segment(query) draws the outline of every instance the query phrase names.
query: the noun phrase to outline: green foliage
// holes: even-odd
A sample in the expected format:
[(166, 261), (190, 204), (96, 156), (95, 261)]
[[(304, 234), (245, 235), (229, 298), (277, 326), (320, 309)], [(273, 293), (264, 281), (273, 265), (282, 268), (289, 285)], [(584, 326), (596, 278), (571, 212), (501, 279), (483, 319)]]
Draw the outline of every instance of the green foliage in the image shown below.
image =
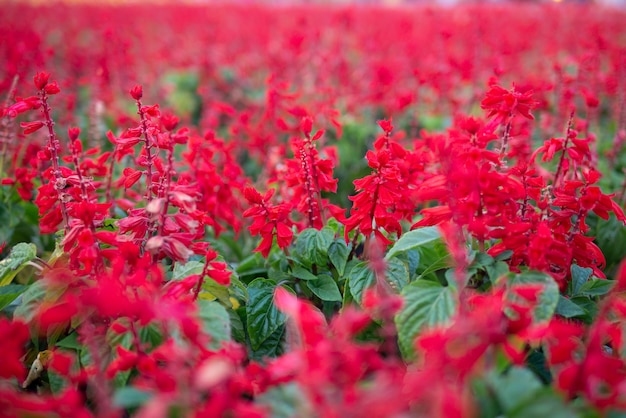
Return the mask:
[[(268, 339), (272, 336), (284, 325), (286, 318), (276, 307), (274, 303), (274, 292), (276, 287), (276, 283), (268, 279), (258, 278), (251, 282), (248, 287), (249, 298), (246, 307), (246, 322), (251, 347), (254, 351), (259, 350)], [(276, 338), (270, 340), (272, 346), (276, 344)]]
[[(559, 289), (557, 284), (551, 276), (545, 273), (531, 271), (518, 274), (505, 276), (500, 280), (506, 280), (507, 292), (506, 298), (514, 303), (519, 302), (521, 297), (515, 293), (515, 288), (530, 285), (539, 285), (542, 289), (539, 296), (539, 300), (533, 311), (533, 318), (535, 322), (540, 322), (549, 321), (554, 314), (559, 302)], [(515, 315), (514, 313), (508, 312), (509, 315)]]
[(458, 301), (457, 293), (450, 287), (444, 287), (439, 283), (421, 279), (406, 286), (402, 292), (404, 299), (404, 305), (401, 311), (396, 315), (395, 320), (398, 331), (398, 341), (400, 349), (404, 358), (411, 359), (415, 358), (414, 345), (415, 338), (426, 328), (445, 324), (450, 319), (457, 309)]
[(7, 257), (0, 261), (0, 287), (11, 283), (14, 278), (27, 264), (29, 262), (36, 258), (37, 253), (37, 249), (34, 244), (24, 243), (20, 243), (12, 247), (10, 254)]

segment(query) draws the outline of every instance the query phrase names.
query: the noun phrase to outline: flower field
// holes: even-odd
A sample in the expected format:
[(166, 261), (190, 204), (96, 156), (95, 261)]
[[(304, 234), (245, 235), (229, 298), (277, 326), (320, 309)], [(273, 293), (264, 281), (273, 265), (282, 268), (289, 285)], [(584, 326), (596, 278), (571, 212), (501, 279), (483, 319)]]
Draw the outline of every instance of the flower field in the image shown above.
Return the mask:
[(554, 417), (626, 417), (626, 260), (626, 10), (591, 5), (518, 3), (444, 6), (197, 4), (37, 4), (9, 2), (2, 5), (0, 55), (0, 417), (8, 417)]

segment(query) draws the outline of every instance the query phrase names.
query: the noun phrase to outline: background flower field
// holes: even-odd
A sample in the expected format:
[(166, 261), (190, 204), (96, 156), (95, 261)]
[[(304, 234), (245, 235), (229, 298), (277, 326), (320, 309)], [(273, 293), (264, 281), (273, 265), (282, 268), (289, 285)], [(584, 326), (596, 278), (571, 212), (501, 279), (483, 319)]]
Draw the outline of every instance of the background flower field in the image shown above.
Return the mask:
[(109, 5), (29, 5), (12, 1), (2, 5), (0, 55), (0, 246), (0, 417), (158, 417), (181, 416), (268, 417), (622, 417), (626, 410), (626, 238), (624, 207), (626, 200), (626, 11), (592, 5), (544, 4), (497, 4), (438, 6), (225, 5)]

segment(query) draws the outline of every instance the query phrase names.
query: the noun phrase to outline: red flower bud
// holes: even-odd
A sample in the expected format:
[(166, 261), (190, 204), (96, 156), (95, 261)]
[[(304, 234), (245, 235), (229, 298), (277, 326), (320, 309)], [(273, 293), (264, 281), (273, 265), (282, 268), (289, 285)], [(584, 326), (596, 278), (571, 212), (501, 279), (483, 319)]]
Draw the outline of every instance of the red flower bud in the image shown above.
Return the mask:
[(44, 91), (49, 95), (53, 95), (59, 93), (60, 91), (60, 89), (56, 81), (52, 82), (54, 83), (49, 84), (44, 87)]
[(140, 85), (135, 85), (130, 91), (131, 96), (136, 100), (140, 100), (142, 98), (143, 94), (142, 86)]
[(39, 90), (43, 90), (46, 86), (48, 82), (49, 78), (49, 73), (42, 72), (40, 73), (38, 72), (34, 77), (34, 83), (37, 89)]
[(20, 125), (24, 130), (23, 134), (27, 135), (35, 132), (45, 125), (44, 124), (44, 123), (40, 121), (36, 121), (32, 122), (21, 122)]
[(76, 127), (74, 127), (68, 129), (68, 135), (71, 141), (73, 141), (77, 140), (80, 134), (80, 128)]
[(309, 136), (312, 130), (312, 126), (313, 122), (311, 118), (309, 117), (304, 117), (301, 122), (301, 128), (305, 136)]

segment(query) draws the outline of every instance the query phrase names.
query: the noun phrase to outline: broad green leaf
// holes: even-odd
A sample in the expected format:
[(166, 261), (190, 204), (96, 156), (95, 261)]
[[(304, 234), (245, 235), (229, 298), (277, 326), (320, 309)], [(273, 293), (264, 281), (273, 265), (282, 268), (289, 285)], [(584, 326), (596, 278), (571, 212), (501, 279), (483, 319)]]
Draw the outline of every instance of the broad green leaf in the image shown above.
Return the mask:
[(50, 369), (49, 368), (47, 372), (48, 376), (48, 380), (50, 385), (50, 390), (53, 394), (58, 395), (65, 388), (67, 384), (67, 380), (61, 375)]
[[(376, 281), (374, 274), (370, 269), (367, 262), (358, 262), (352, 269), (349, 275), (349, 279), (348, 286), (353, 297), (359, 304), (362, 302), (363, 292), (368, 288), (374, 285)], [(387, 269), (385, 279), (392, 289), (399, 292), (406, 286), (409, 281), (409, 272), (406, 264), (397, 257), (387, 261)]]
[(254, 348), (250, 354), (250, 359), (256, 361), (262, 362), (269, 358), (274, 358), (280, 356), (284, 351), (283, 343), (286, 327), (284, 324), (280, 326), (264, 340), (258, 349), (254, 350)]
[(225, 307), (215, 301), (198, 300), (199, 310), (199, 316), (202, 321), (204, 331), (208, 333), (211, 337), (210, 348), (216, 350), (220, 348), (223, 342), (231, 341), (231, 320)]
[(474, 260), (472, 264), (473, 267), (482, 268), (493, 265), (495, 261), (494, 258), (487, 254), (486, 253), (478, 252), (475, 256)]
[(315, 242), (317, 253), (317, 264), (323, 264), (325, 260), (323, 259), (328, 256), (328, 251), (335, 237), (335, 233), (333, 229), (329, 227), (325, 227), (318, 231), (315, 238)]
[(440, 234), (437, 227), (426, 227), (407, 232), (400, 237), (400, 238), (392, 247), (388, 252), (385, 258), (387, 261), (399, 253), (405, 252), (431, 242), (440, 238)]
[(506, 274), (510, 272), (509, 266), (506, 262), (502, 261), (497, 261), (491, 265), (485, 266), (485, 270), (489, 279), (491, 283), (495, 283), (499, 278)]
[(282, 325), (285, 323), (285, 316), (276, 307), (274, 303), (274, 292), (276, 285), (274, 282), (268, 279), (259, 278), (252, 281), (248, 287), (248, 293), (249, 297), (246, 309), (246, 316), (247, 328), (252, 349), (256, 351), (260, 348), (264, 341)]
[(0, 310), (4, 309), (4, 308), (10, 304), (21, 294), (25, 292), (28, 288), (28, 286), (24, 285), (10, 284), (5, 286), (0, 287)]
[(495, 262), (496, 261), (503, 261), (508, 260), (512, 256), (514, 252), (511, 250), (506, 250), (494, 257)]
[(577, 265), (573, 264), (571, 268), (572, 283), (571, 281), (572, 289), (572, 295), (577, 296), (581, 290), (584, 284), (588, 281), (592, 274), (593, 270), (590, 268), (583, 268)]
[(550, 390), (546, 388), (534, 393), (532, 398), (515, 409), (505, 416), (512, 418), (544, 417), (557, 418), (575, 418), (590, 417), (587, 415), (583, 415), (564, 402), (562, 397)]
[(420, 263), (421, 256), (418, 248), (407, 251), (408, 252), (402, 253), (395, 256), (394, 259), (401, 260), (405, 263), (408, 269), (409, 273), (409, 281), (413, 281), (416, 277), (418, 268)]
[(139, 329), (139, 336), (142, 344), (146, 344), (148, 348), (155, 348), (163, 343), (163, 336), (161, 332), (156, 324), (149, 324)]
[(419, 247), (420, 257), (420, 263), (417, 269), (418, 279), (429, 277), (431, 273), (451, 267), (451, 261), (447, 246), (440, 240), (436, 240), (426, 245)]
[(19, 243), (12, 248), (8, 256), (2, 260), (0, 260), (0, 286), (8, 285), (21, 270), (25, 267), (27, 263), (36, 258), (37, 249), (35, 244), (29, 243)]
[(307, 281), (306, 284), (311, 291), (319, 298), (324, 301), (329, 301), (333, 302), (342, 300), (342, 296), (336, 283), (331, 276), (326, 274), (322, 274), (314, 280)]
[(506, 284), (508, 289), (507, 296), (511, 301), (516, 301), (520, 298), (514, 291), (516, 286), (540, 284), (543, 288), (539, 296), (538, 303), (533, 311), (533, 315), (535, 322), (549, 321), (554, 314), (559, 300), (559, 289), (557, 284), (553, 278), (546, 273), (531, 271), (511, 276), (502, 279), (507, 281)]
[(580, 290), (579, 295), (584, 296), (601, 296), (607, 294), (612, 288), (614, 284), (614, 281), (603, 279), (593, 279), (588, 281), (582, 286)]
[(246, 339), (245, 332), (245, 328), (241, 318), (237, 310), (228, 309), (227, 311), (230, 319), (231, 329), (231, 338), (235, 341), (241, 344), (245, 344)]
[(237, 274), (231, 275), (231, 280), (230, 289), (231, 293), (238, 301), (246, 303), (248, 299), (248, 294), (247, 287), (241, 281), (237, 276)]
[(306, 265), (310, 265), (316, 263), (317, 243), (316, 244), (317, 239), (318, 231), (312, 228), (308, 228), (301, 231), (297, 238), (295, 246), (295, 252), (299, 257), (302, 262)]
[(570, 298), (570, 302), (571, 301), (580, 307), (585, 311), (585, 315), (575, 318), (581, 320), (587, 324), (591, 324), (594, 320), (598, 312), (598, 303), (594, 300), (586, 296), (577, 296)]
[(343, 240), (344, 239), (340, 239), (331, 243), (331, 244), (328, 250), (328, 256), (332, 264), (337, 270), (339, 276), (343, 276), (345, 272), (346, 265), (348, 256), (349, 256), (350, 249)]
[(263, 406), (269, 411), (271, 418), (314, 417), (312, 406), (298, 385), (294, 383), (285, 384), (273, 387), (254, 399), (258, 404)]
[(243, 275), (248, 275), (248, 272), (260, 269), (265, 269), (265, 259), (259, 252), (255, 252), (250, 255), (244, 259), (236, 266), (235, 270), (238, 274)]
[(192, 275), (201, 274), (203, 270), (204, 266), (204, 262), (194, 261), (188, 261), (186, 264), (176, 263), (173, 272), (172, 280), (181, 280), (187, 277)]
[(23, 319), (25, 322), (30, 323), (36, 313), (42, 302), (46, 298), (47, 288), (42, 280), (32, 283), (22, 295), (22, 299), (20, 305), (18, 305), (14, 312), (14, 317)]
[(536, 393), (541, 390), (543, 385), (537, 376), (529, 370), (521, 367), (513, 366), (506, 374), (502, 375), (493, 372), (487, 375), (487, 379), (504, 413), (508, 414), (519, 406), (532, 401)]
[(221, 304), (228, 307), (232, 307), (232, 303), (230, 300), (230, 296), (231, 294), (228, 287), (219, 284), (214, 280), (206, 276), (202, 284), (202, 291), (200, 294), (200, 298), (204, 295), (208, 296), (212, 296), (212, 298), (201, 298), (204, 300), (213, 300), (217, 299)]
[(542, 351), (538, 350), (534, 350), (526, 357), (526, 366), (542, 380), (543, 382), (548, 384), (552, 382), (552, 375), (545, 355)]
[(297, 265), (292, 269), (292, 271), (291, 275), (299, 279), (308, 281), (311, 280), (316, 280), (318, 277), (305, 268)]
[(410, 277), (408, 267), (406, 263), (401, 260), (397, 258), (393, 258), (387, 262), (387, 267), (386, 274), (385, 278), (391, 287), (397, 292), (401, 292), (404, 287), (409, 283)]
[(320, 230), (309, 228), (302, 231), (298, 236), (295, 247), (295, 254), (297, 254), (301, 263), (308, 267), (313, 264), (326, 265), (328, 257), (328, 251), (334, 239), (335, 233), (333, 229), (329, 227), (325, 227)]
[(348, 278), (348, 286), (354, 300), (361, 304), (363, 291), (371, 286), (375, 283), (375, 278), (373, 273), (368, 266), (368, 262), (360, 262), (354, 266), (349, 273)]
[(560, 295), (558, 303), (556, 308), (555, 313), (565, 318), (571, 318), (585, 315), (586, 311), (578, 305), (570, 300), (561, 295)]
[(79, 351), (82, 347), (82, 346), (78, 341), (78, 334), (77, 332), (73, 332), (60, 341), (56, 342), (56, 347), (71, 349)]
[(440, 283), (424, 280), (418, 280), (406, 286), (403, 291), (404, 303), (402, 310), (396, 315), (395, 320), (398, 331), (398, 343), (404, 358), (411, 360), (414, 356), (414, 342), (416, 338), (425, 328), (445, 324), (452, 316), (456, 310), (458, 302), (456, 293), (449, 287), (443, 287)]
[(152, 394), (147, 391), (141, 390), (131, 386), (123, 387), (116, 390), (113, 397), (113, 403), (116, 407), (123, 408), (136, 408), (142, 406), (152, 398)]

